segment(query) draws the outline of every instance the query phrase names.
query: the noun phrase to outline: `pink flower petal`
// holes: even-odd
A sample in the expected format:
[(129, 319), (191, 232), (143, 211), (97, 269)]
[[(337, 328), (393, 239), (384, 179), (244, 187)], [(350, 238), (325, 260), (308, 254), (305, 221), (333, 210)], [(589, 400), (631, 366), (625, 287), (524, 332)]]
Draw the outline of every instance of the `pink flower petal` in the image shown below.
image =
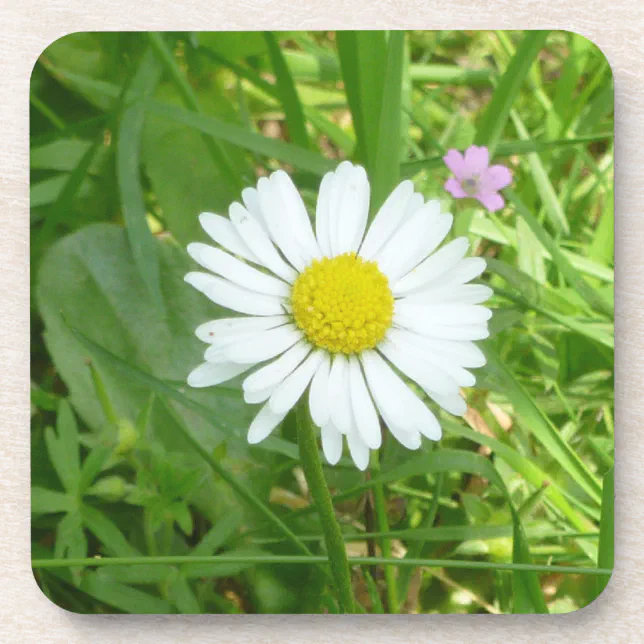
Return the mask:
[(466, 192), (463, 189), (460, 183), (454, 178), (449, 178), (444, 185), (444, 189), (450, 193), (454, 198), (464, 198), (468, 196)]
[(495, 192), (489, 192), (487, 193), (480, 193), (476, 195), (476, 199), (490, 212), (495, 212), (503, 208), (505, 204), (503, 197), (499, 194)]
[(464, 159), (466, 168), (469, 175), (477, 174), (482, 175), (489, 165), (489, 153), (487, 147), (483, 146), (480, 147), (472, 145), (465, 152)]
[(450, 149), (443, 158), (446, 165), (459, 180), (469, 176), (463, 156), (460, 152), (455, 149)]
[(494, 165), (489, 167), (482, 177), (481, 185), (483, 192), (491, 192), (499, 190), (506, 187), (512, 183), (512, 172), (506, 167), (502, 165)]

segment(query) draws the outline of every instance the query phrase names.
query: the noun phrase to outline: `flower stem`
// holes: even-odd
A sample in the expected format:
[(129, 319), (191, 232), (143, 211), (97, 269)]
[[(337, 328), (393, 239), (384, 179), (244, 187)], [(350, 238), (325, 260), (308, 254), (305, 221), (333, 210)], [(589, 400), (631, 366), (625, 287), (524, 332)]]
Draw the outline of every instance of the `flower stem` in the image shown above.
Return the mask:
[[(373, 492), (374, 502), (374, 508), (376, 516), (376, 522), (379, 532), (389, 532), (386, 503), (383, 484), (374, 484)], [(399, 613), (398, 587), (397, 584), (396, 571), (393, 566), (384, 566), (384, 572), (386, 584), (387, 599), (388, 609), (389, 613)], [(380, 468), (378, 451), (372, 452), (371, 467), (373, 478), (379, 477)], [(388, 537), (382, 537), (380, 545), (383, 558), (391, 558), (391, 545)]]
[(303, 468), (310, 491), (318, 512), (323, 532), (331, 569), (337, 588), (338, 598), (341, 612), (348, 613), (354, 613), (354, 601), (351, 583), (351, 576), (345, 546), (340, 527), (336, 519), (330, 493), (326, 483), (319, 454), (316, 436), (304, 398), (297, 406), (296, 414), (299, 450)]

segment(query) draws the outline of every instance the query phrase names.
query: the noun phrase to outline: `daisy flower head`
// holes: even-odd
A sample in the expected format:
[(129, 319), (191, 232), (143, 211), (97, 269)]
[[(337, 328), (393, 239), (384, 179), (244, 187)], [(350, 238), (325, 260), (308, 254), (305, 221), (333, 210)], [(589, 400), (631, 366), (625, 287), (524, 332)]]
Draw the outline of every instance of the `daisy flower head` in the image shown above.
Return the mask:
[(504, 207), (505, 202), (499, 191), (512, 183), (512, 173), (505, 165), (489, 165), (489, 152), (486, 146), (478, 146), (472, 145), (463, 154), (451, 148), (443, 158), (444, 162), (454, 175), (445, 182), (444, 188), (455, 198), (473, 198), (477, 200), (490, 212), (498, 211)]
[(212, 387), (242, 374), (245, 402), (263, 405), (248, 430), (248, 441), (253, 444), (266, 439), (302, 397), (307, 396), (311, 419), (320, 430), (323, 450), (330, 465), (339, 462), (345, 439), (355, 465), (363, 471), (369, 463), (369, 451), (380, 447), (382, 440), (381, 421), (401, 444), (412, 450), (421, 447), (421, 436), (437, 441), (441, 436), (441, 426), (428, 405), (430, 399), (452, 414), (463, 415), (467, 409), (458, 389), (476, 382), (469, 369), (484, 365), (484, 353), (472, 342), (487, 337), (491, 310), (481, 305), (492, 293), (488, 286), (467, 283), (484, 272), (485, 260), (466, 256), (469, 241), (460, 237), (440, 247), (452, 225), (453, 215), (442, 213), (439, 200), (425, 201), (408, 180), (399, 184), (386, 200), (367, 229), (370, 189), (365, 169), (345, 161), (321, 180), (313, 227), (301, 197), (289, 176), (280, 169), (242, 192), (242, 202), (230, 205), (229, 218), (202, 212), (200, 224), (218, 246), (192, 243), (187, 251), (207, 272), (189, 272), (184, 279), (217, 304), (241, 315), (205, 322), (195, 332), (207, 345), (204, 362), (188, 375), (189, 386)]

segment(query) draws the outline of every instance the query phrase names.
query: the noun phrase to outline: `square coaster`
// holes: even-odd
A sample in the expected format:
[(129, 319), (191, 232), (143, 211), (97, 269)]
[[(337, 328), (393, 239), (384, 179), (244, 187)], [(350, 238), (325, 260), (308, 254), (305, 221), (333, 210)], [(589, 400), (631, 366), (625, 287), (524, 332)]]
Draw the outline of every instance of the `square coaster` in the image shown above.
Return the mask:
[(40, 56), (31, 77), (32, 467), (32, 566), (38, 586), (53, 603), (75, 613), (337, 614), (342, 613), (568, 613), (588, 605), (603, 591), (613, 567), (614, 306), (613, 79), (603, 52), (583, 36), (563, 31), (296, 31), (292, 32), (73, 33), (54, 42)]

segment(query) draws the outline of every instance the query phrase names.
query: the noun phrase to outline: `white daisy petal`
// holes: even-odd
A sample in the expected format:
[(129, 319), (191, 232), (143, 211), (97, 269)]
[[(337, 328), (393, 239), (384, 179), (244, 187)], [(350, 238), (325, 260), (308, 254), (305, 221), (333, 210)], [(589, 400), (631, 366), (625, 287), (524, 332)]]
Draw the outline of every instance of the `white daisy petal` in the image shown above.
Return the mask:
[(413, 183), (406, 179), (396, 187), (382, 205), (369, 228), (359, 251), (359, 255), (366, 260), (372, 259), (398, 228), (406, 214), (406, 209), (414, 193)]
[(420, 438), (418, 432), (422, 431), (421, 426), (432, 427), (437, 421), (426, 406), (375, 351), (364, 351), (361, 355), (361, 361), (363, 365), (369, 389), (384, 420), (393, 435), (402, 444), (410, 449), (417, 449), (420, 445)]
[(293, 325), (288, 325), (261, 332), (234, 344), (224, 349), (224, 356), (232, 362), (243, 364), (261, 362), (272, 358), (284, 352), (302, 338), (301, 331)]
[(349, 359), (349, 388), (351, 397), (352, 409), (357, 429), (364, 443), (371, 449), (377, 449), (381, 446), (382, 438), (379, 419), (365, 383), (358, 359), (352, 355)]
[(418, 290), (405, 296), (406, 301), (422, 304), (428, 302), (437, 304), (439, 303), (456, 302), (462, 304), (481, 304), (487, 300), (492, 296), (493, 292), (491, 288), (481, 284), (442, 285), (440, 281)]
[(333, 222), (335, 227), (334, 236), (336, 240), (335, 254), (341, 254), (352, 251), (357, 251), (359, 245), (362, 240), (367, 222), (370, 198), (370, 191), (368, 179), (364, 168), (357, 166), (353, 166), (344, 181), (337, 211), (333, 215)]
[(343, 161), (333, 173), (330, 185), (329, 204), (329, 234), (330, 258), (339, 254), (340, 242), (339, 236), (341, 224), (340, 223), (339, 214), (342, 204), (346, 185), (349, 181), (354, 167), (349, 161)]
[[(476, 382), (476, 378), (468, 371), (456, 363), (455, 359), (451, 355), (439, 354), (424, 347), (419, 342), (415, 342), (411, 332), (397, 329), (390, 329), (387, 333), (387, 340), (409, 356), (408, 357), (422, 363), (427, 363), (424, 369), (423, 374), (426, 379), (430, 377), (438, 378), (446, 382), (450, 379), (459, 387), (471, 387)], [(424, 389), (442, 393), (439, 389), (434, 388), (427, 382), (421, 383), (416, 380)], [(410, 371), (406, 374), (415, 381)]]
[(251, 215), (260, 225), (264, 231), (268, 234), (268, 232), (259, 203), (259, 200), (257, 190), (253, 188), (246, 188), (242, 190), (242, 200), (246, 209)]
[(488, 321), (492, 316), (492, 311), (484, 306), (463, 304), (458, 302), (450, 303), (419, 303), (418, 299), (405, 298), (395, 301), (395, 312), (415, 319), (420, 323), (428, 326), (441, 325), (465, 325), (482, 324)]
[(393, 320), (395, 324), (428, 337), (437, 339), (467, 341), (484, 339), (489, 337), (489, 331), (486, 323), (467, 325), (463, 324), (459, 325), (447, 325), (429, 324), (418, 316), (396, 311)]
[(225, 363), (215, 364), (207, 362), (200, 365), (192, 371), (187, 378), (187, 384), (192, 387), (199, 388), (213, 386), (220, 384), (227, 381), (246, 371), (250, 366), (231, 363)]
[(242, 386), (245, 392), (255, 392), (278, 386), (285, 378), (291, 374), (310, 352), (311, 348), (305, 340), (300, 340), (285, 352), (278, 358), (267, 365), (259, 369), (245, 379)]
[(329, 396), (329, 385), (330, 359), (328, 353), (323, 353), (323, 360), (315, 374), (312, 380), (309, 392), (309, 407), (312, 420), (318, 427), (322, 428), (329, 423), (330, 413), (329, 409), (330, 405)]
[(191, 272), (184, 277), (185, 281), (204, 293), (207, 297), (220, 306), (242, 313), (251, 315), (268, 316), (279, 315), (284, 313), (283, 299), (277, 297), (254, 292), (232, 283), (227, 280), (208, 274), (196, 272)]
[(415, 351), (433, 354), (442, 360), (450, 361), (457, 365), (472, 368), (482, 367), (487, 363), (484, 353), (471, 341), (453, 341), (434, 338), (407, 330), (394, 327), (388, 331), (388, 336), (397, 339), (402, 337), (406, 343), (411, 343)]
[(253, 218), (245, 208), (238, 203), (232, 203), (229, 209), (230, 220), (234, 228), (239, 234), (258, 259), (256, 260), (275, 274), (291, 283), (297, 278), (297, 272), (283, 260), (275, 248), (267, 232), (257, 220)]
[(375, 258), (381, 271), (394, 283), (420, 263), (426, 257), (442, 242), (452, 226), (453, 218), (451, 214), (440, 215), (440, 202), (431, 201), (413, 214), (382, 248)]
[(421, 288), (449, 270), (457, 264), (464, 256), (469, 246), (469, 241), (464, 237), (460, 237), (450, 242), (442, 248), (421, 262), (418, 266), (408, 273), (394, 284), (392, 290), (394, 295), (397, 296), (412, 292)]
[(425, 204), (425, 201), (422, 194), (415, 192), (409, 200), (405, 209), (405, 213), (401, 223), (403, 223), (420, 208)]
[(276, 387), (270, 387), (270, 388), (254, 391), (244, 391), (244, 401), (249, 404), (256, 404), (264, 402), (269, 399)]
[(329, 374), (329, 393), (330, 415), (331, 420), (336, 428), (340, 431), (345, 434), (349, 431), (353, 423), (349, 390), (348, 363), (346, 356), (342, 354), (335, 354)]
[(287, 414), (277, 414), (271, 410), (268, 404), (265, 404), (250, 425), (248, 432), (247, 439), (250, 444), (255, 444), (261, 442), (270, 435), (275, 428), (284, 418)]
[(334, 173), (329, 171), (323, 178), (319, 189), (316, 207), (316, 216), (315, 220), (317, 241), (320, 247), (322, 254), (327, 257), (331, 257), (330, 234), (330, 206), (332, 185), (334, 180)]
[(306, 389), (323, 359), (323, 352), (318, 350), (313, 352), (306, 358), (302, 364), (298, 367), (286, 378), (276, 388), (269, 400), (269, 404), (272, 410), (276, 413), (286, 412), (292, 408), (298, 401)]
[(285, 205), (278, 186), (264, 176), (258, 181), (257, 190), (262, 213), (272, 240), (276, 245), (290, 264), (300, 272), (307, 266), (307, 254), (298, 242), (293, 226), (293, 222), (289, 221)]
[(191, 257), (205, 268), (219, 275), (240, 286), (259, 293), (283, 297), (289, 297), (291, 289), (287, 283), (263, 273), (225, 252), (205, 244), (197, 243), (188, 244), (187, 250)]
[(323, 450), (327, 462), (331, 465), (336, 465), (342, 456), (343, 440), (343, 436), (341, 432), (335, 428), (330, 421), (321, 428), (321, 438)]
[(458, 391), (458, 383), (443, 369), (429, 362), (419, 355), (406, 352), (387, 339), (378, 346), (379, 351), (401, 372), (424, 388), (430, 389), (444, 395)]
[(449, 413), (458, 416), (464, 416), (467, 410), (467, 405), (464, 399), (458, 393), (445, 396), (440, 395), (430, 391), (425, 392), (442, 408)]
[[(486, 269), (486, 262), (484, 258), (480, 257), (469, 257), (461, 260), (453, 267), (440, 276), (435, 284), (441, 288), (452, 287), (464, 284), (479, 276)], [(427, 286), (432, 287), (431, 283)]]
[(275, 316), (224, 318), (213, 320), (200, 325), (195, 331), (196, 336), (204, 342), (211, 343), (216, 339), (223, 336), (228, 336), (243, 335), (280, 326), (288, 322), (289, 318), (284, 315), (279, 315)]
[(301, 247), (306, 250), (306, 258), (308, 264), (312, 259), (321, 257), (321, 252), (313, 231), (312, 225), (304, 203), (297, 189), (289, 176), (282, 170), (278, 170), (270, 175), (270, 180), (278, 190), (285, 208), (286, 218), (288, 222), (294, 230)]
[(347, 434), (347, 441), (350, 453), (351, 456), (355, 464), (361, 471), (365, 471), (369, 464), (369, 448), (362, 439), (359, 433), (355, 428)]
[(204, 212), (199, 215), (199, 220), (202, 227), (207, 234), (217, 243), (232, 253), (240, 256), (252, 262), (259, 263), (257, 256), (250, 249), (246, 242), (235, 229), (231, 222), (224, 217), (211, 213)]

